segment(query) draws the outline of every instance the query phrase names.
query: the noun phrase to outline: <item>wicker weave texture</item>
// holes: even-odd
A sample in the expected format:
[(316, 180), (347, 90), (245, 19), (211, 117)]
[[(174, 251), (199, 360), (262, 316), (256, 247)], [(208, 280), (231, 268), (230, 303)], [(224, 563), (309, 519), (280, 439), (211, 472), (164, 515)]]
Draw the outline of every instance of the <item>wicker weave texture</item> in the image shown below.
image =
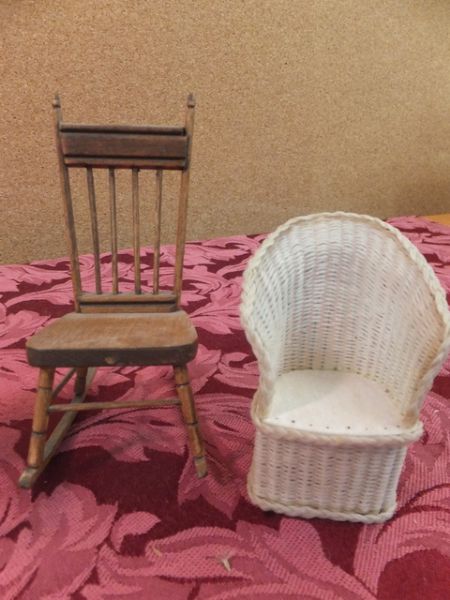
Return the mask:
[[(404, 446), (389, 447), (380, 446), (371, 448), (340, 445), (338, 451), (335, 445), (319, 445), (288, 439), (272, 437), (261, 431), (257, 431), (255, 442), (255, 456), (259, 457), (253, 463), (248, 486), (251, 499), (257, 504), (264, 503), (266, 499), (271, 499), (264, 508), (286, 513), (292, 516), (325, 516), (340, 520), (360, 520), (358, 515), (371, 516), (370, 521), (376, 522), (392, 516), (395, 510), (397, 481), (401, 470), (406, 450)], [(352, 513), (358, 516), (352, 519)]]
[[(249, 494), (254, 502), (264, 508), (297, 515), (316, 516), (372, 522), (389, 518), (394, 512), (396, 489), (407, 444), (422, 434), (419, 412), (424, 399), (448, 352), (450, 340), (449, 314), (444, 292), (432, 270), (415, 247), (394, 228), (373, 217), (342, 213), (325, 213), (291, 220), (269, 236), (250, 262), (245, 273), (241, 309), (242, 322), (259, 364), (260, 384), (251, 409), (257, 431), (253, 461), (249, 481)], [(392, 404), (389, 409), (398, 413), (398, 431), (384, 435), (378, 431), (338, 433), (331, 419), (326, 431), (312, 430), (300, 422), (288, 427), (267, 422), (276, 383), (281, 376), (292, 371), (334, 371), (351, 373), (377, 384)]]

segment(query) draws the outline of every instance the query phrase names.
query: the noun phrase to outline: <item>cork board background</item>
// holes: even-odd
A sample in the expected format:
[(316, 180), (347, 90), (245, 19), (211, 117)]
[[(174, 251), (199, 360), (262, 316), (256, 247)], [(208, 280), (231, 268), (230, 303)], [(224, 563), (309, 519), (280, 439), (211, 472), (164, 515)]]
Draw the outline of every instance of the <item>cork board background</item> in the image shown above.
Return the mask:
[[(52, 126), (51, 101), (55, 91), (60, 90), (65, 118), (70, 121), (181, 124), (186, 93), (194, 91), (197, 101), (188, 238), (197, 240), (220, 235), (269, 231), (292, 216), (325, 210), (349, 210), (382, 216), (447, 212), (450, 208), (450, 9), (449, 0), (308, 0), (88, 0), (0, 0), (0, 154), (0, 262), (17, 262), (66, 255), (60, 194)], [(123, 200), (120, 214), (124, 224), (128, 223), (128, 206)], [(88, 250), (88, 235), (82, 241), (82, 250)]]

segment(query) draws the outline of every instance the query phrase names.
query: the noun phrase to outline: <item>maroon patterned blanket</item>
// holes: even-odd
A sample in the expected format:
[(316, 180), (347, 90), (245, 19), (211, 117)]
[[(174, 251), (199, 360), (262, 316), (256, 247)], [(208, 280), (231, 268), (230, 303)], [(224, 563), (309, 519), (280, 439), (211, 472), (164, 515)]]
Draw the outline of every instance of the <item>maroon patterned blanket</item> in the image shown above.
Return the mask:
[[(438, 377), (422, 411), (426, 434), (409, 449), (399, 489), (399, 508), (395, 518), (385, 524), (368, 525), (287, 518), (255, 508), (246, 498), (245, 479), (251, 458), (253, 430), (248, 407), (257, 383), (257, 367), (240, 325), (238, 312), (241, 276), (247, 261), (263, 238), (238, 236), (187, 245), (183, 303), (199, 332), (199, 352), (190, 369), (209, 460), (210, 476), (198, 481), (187, 453), (186, 434), (177, 409), (109, 411), (80, 415), (69, 436), (32, 493), (17, 488), (16, 481), (24, 465), (36, 382), (36, 372), (26, 364), (24, 340), (52, 319), (71, 310), (71, 287), (67, 259), (0, 267), (0, 385), (0, 599), (45, 599), (129, 600), (336, 599), (428, 600), (450, 598), (450, 361)], [(173, 396), (171, 368), (128, 368), (99, 370), (93, 382), (91, 399), (107, 400)], [(418, 247), (432, 265), (444, 286), (450, 291), (450, 229), (415, 217), (392, 220)], [(121, 280), (132, 285), (132, 256), (124, 251)], [(162, 277), (172, 274), (173, 250), (164, 249)], [(86, 256), (81, 261), (84, 278), (94, 280), (93, 260)], [(106, 274), (109, 257), (102, 257)], [(70, 388), (61, 395), (69, 399)]]

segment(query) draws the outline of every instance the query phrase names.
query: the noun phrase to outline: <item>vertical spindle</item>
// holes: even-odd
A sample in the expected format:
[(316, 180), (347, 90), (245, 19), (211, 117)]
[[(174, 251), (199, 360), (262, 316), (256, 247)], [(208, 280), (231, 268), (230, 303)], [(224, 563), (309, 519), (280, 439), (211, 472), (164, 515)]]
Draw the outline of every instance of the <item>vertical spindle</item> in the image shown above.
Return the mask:
[(134, 168), (132, 170), (132, 199), (133, 221), (134, 258), (135, 280), (135, 293), (140, 295), (141, 291), (140, 255), (140, 233), (139, 210), (139, 188), (138, 169)]
[(186, 233), (188, 192), (189, 184), (190, 160), (194, 122), (195, 100), (192, 94), (189, 94), (187, 101), (185, 125), (186, 134), (188, 139), (188, 149), (187, 153), (186, 166), (181, 175), (181, 182), (178, 212), (177, 234), (176, 247), (175, 272), (174, 291), (177, 297), (177, 304), (179, 305), (182, 287), (183, 267)]
[(67, 167), (64, 161), (64, 156), (62, 148), (60, 129), (60, 125), (62, 121), (62, 116), (60, 99), (57, 94), (53, 102), (56, 140), (58, 158), (64, 207), (64, 211), (66, 226), (66, 233), (69, 245), (72, 283), (74, 292), (75, 310), (79, 312), (79, 297), (81, 294), (81, 282), (78, 251), (71, 193), (69, 175)]
[(161, 219), (162, 197), (162, 182), (163, 174), (162, 170), (156, 170), (156, 191), (155, 214), (156, 227), (155, 232), (154, 255), (153, 278), (153, 291), (155, 294), (159, 293), (159, 284), (160, 262), (160, 253), (161, 231)]
[(110, 211), (110, 220), (111, 242), (112, 266), (112, 293), (118, 293), (119, 289), (118, 280), (118, 262), (117, 249), (118, 245), (117, 238), (117, 221), (116, 198), (115, 171), (112, 167), (109, 170), (109, 189)]
[(86, 170), (88, 191), (92, 234), (94, 259), (95, 279), (96, 294), (102, 294), (101, 280), (100, 257), (100, 250), (98, 226), (95, 192), (94, 179), (92, 168), (88, 167)]

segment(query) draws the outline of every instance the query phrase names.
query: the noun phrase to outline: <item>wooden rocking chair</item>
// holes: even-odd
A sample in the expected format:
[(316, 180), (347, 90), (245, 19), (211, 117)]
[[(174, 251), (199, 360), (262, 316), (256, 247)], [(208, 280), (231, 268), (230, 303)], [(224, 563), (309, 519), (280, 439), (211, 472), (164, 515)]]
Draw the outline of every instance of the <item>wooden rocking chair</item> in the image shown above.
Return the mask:
[[(197, 334), (186, 313), (180, 309), (185, 240), (190, 160), (194, 119), (194, 97), (190, 94), (187, 103), (185, 127), (75, 125), (62, 122), (61, 106), (58, 95), (53, 103), (57, 146), (70, 254), (72, 279), (75, 299), (75, 311), (62, 317), (40, 331), (26, 343), (29, 363), (40, 368), (38, 387), (26, 468), (19, 479), (19, 485), (25, 488), (31, 487), (55, 453), (78, 411), (109, 408), (179, 406), (188, 430), (190, 446), (199, 478), (207, 474), (207, 466), (186, 364), (195, 357), (197, 349)], [(90, 402), (83, 404), (95, 367), (117, 365), (163, 365), (173, 365), (178, 398), (129, 402)], [(174, 282), (173, 291), (161, 291), (159, 286), (162, 189), (163, 170), (181, 170), (181, 185), (179, 198)], [(84, 168), (86, 172), (95, 266), (95, 294), (82, 291), (69, 173), (70, 168)], [(117, 169), (131, 170), (134, 255), (134, 293), (120, 293), (118, 270), (118, 237), (115, 174)], [(140, 239), (139, 172), (142, 168), (156, 170), (155, 236), (152, 292), (144, 292), (141, 284)], [(103, 290), (100, 266), (100, 243), (93, 170), (97, 168), (109, 169), (109, 197), (112, 268), (112, 290)], [(74, 397), (69, 404), (50, 404), (74, 373), (76, 374)], [(58, 411), (65, 413), (47, 441), (49, 415)], [(54, 372), (57, 367), (69, 367), (70, 371), (53, 390)]]

